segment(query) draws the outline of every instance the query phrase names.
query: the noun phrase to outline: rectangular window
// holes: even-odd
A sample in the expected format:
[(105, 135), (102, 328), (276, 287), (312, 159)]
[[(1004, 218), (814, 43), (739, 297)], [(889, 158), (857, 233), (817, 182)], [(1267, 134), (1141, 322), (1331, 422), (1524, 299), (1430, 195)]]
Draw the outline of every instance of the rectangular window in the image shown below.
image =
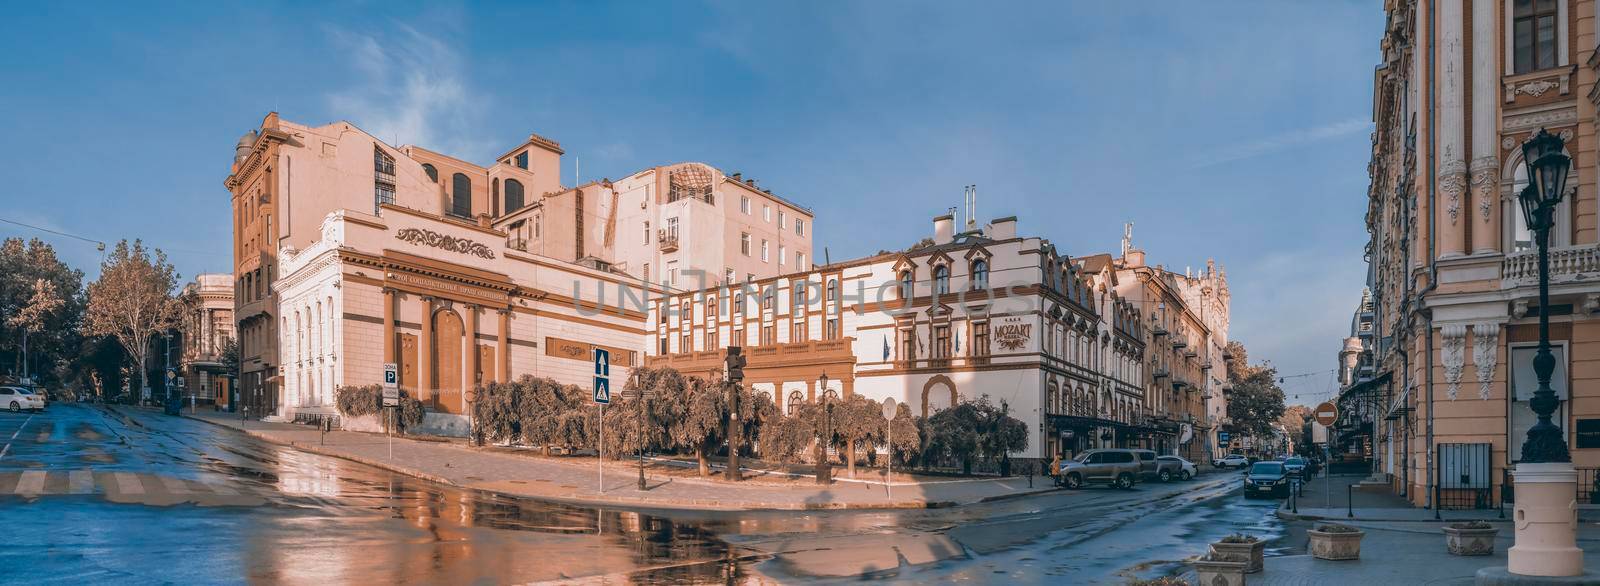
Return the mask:
[(784, 210), (780, 209), (778, 212), (778, 225), (780, 230), (787, 225), (786, 214)]
[(835, 318), (826, 319), (825, 326), (824, 339), (829, 340), (838, 339), (840, 335), (839, 328), (839, 320)]
[(951, 345), (950, 326), (946, 325), (940, 325), (934, 327), (934, 340), (933, 357), (936, 359), (948, 359), (951, 355)]
[(692, 332), (688, 331), (684, 331), (681, 335), (680, 344), (680, 352), (694, 352), (692, 341)]
[(751, 255), (751, 237), (749, 233), (741, 233), (740, 239), (741, 253), (747, 257)]
[(973, 330), (971, 338), (970, 353), (975, 356), (987, 356), (990, 354), (989, 331), (989, 324), (986, 322), (975, 322), (973, 325)]
[(799, 236), (805, 236), (805, 221), (801, 218), (795, 218), (795, 233)]
[(790, 332), (790, 343), (801, 343), (807, 341), (807, 322), (803, 321), (791, 323)]
[(747, 215), (751, 215), (751, 202), (748, 196), (741, 196), (741, 212)]
[(769, 262), (769, 242), (764, 238), (761, 242), (761, 260), (764, 262)]
[(915, 359), (916, 355), (916, 340), (912, 329), (899, 329), (900, 355), (896, 358), (901, 361), (910, 361)]
[(809, 268), (806, 264), (806, 257), (805, 253), (801, 252), (796, 252), (796, 260), (795, 262), (797, 269), (804, 270), (809, 270)]
[(741, 347), (745, 345), (744, 330), (737, 328), (732, 330), (732, 336), (729, 343), (729, 347)]
[(1513, 73), (1518, 74), (1556, 67), (1559, 50), (1557, 44), (1557, 27), (1558, 9), (1556, 0), (1515, 0), (1513, 8)]
[(704, 349), (708, 351), (718, 348), (719, 344), (718, 345), (717, 333), (714, 331), (706, 331), (704, 338)]
[(725, 284), (730, 284), (734, 283), (735, 278), (735, 274), (734, 269), (730, 268), (725, 268), (725, 276), (724, 280)]
[(779, 248), (778, 259), (778, 264), (781, 266), (786, 264), (786, 260), (787, 254), (786, 246), (780, 244)]
[(770, 205), (764, 204), (763, 207), (763, 221), (770, 223), (772, 220), (771, 208)]
[(515, 156), (515, 166), (525, 170), (529, 169), (529, 158), (528, 151), (524, 151)]
[(396, 203), (395, 190), (395, 186), (385, 183), (379, 182), (375, 184), (375, 205), (374, 214), (380, 214), (379, 208), (383, 205), (386, 204), (392, 205)]
[(667, 221), (667, 238), (671, 241), (676, 241), (679, 235), (678, 228), (679, 226), (678, 217), (669, 217)]
[(769, 325), (761, 326), (760, 340), (760, 344), (764, 346), (772, 345), (776, 343), (775, 336), (775, 326)]
[(651, 238), (652, 236), (650, 228), (650, 222), (646, 220), (643, 224), (643, 238), (642, 245), (647, 246), (651, 244)]
[(666, 355), (670, 354), (669, 349), (669, 339), (666, 337), (659, 337), (659, 355)]

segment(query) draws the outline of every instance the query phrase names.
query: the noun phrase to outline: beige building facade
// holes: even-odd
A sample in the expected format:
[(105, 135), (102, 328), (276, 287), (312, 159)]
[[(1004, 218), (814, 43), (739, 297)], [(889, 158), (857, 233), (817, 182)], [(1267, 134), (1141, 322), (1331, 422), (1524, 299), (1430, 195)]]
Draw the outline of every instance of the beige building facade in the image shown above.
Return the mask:
[(193, 397), (195, 403), (227, 408), (233, 403), (233, 382), (229, 376), (232, 365), (227, 364), (224, 354), (225, 348), (236, 339), (234, 283), (231, 274), (200, 274), (184, 287), (181, 297), (186, 303), (179, 321), (182, 344), (178, 374), (184, 379), (186, 397)]
[[(1596, 88), (1596, 4), (1588, 0), (1388, 0), (1381, 61), (1375, 72), (1373, 149), (1366, 221), (1371, 237), (1366, 253), (1371, 264), (1373, 377), (1346, 387), (1341, 395), (1377, 405), (1363, 421), (1341, 422), (1345, 428), (1373, 426), (1375, 470), (1418, 506), (1469, 507), (1503, 497), (1504, 471), (1518, 462), (1523, 435), (1534, 420), (1527, 403), (1535, 387), (1531, 366), (1539, 312), (1549, 314), (1557, 364), (1553, 385), (1563, 402), (1556, 415), (1581, 474), (1600, 467), (1600, 276), (1600, 232), (1597, 228)], [(1542, 127), (1564, 138), (1573, 169), (1551, 233), (1551, 306), (1538, 308), (1536, 254), (1516, 198), (1528, 176), (1519, 145)]]

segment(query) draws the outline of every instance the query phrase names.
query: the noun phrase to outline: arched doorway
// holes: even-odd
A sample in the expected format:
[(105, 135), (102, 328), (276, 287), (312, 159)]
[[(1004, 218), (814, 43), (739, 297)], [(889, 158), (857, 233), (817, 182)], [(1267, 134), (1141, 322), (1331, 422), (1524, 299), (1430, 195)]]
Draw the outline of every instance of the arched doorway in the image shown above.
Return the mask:
[(461, 413), (462, 350), (463, 321), (454, 311), (446, 309), (434, 313), (433, 337), (431, 347), (433, 351), (432, 362), (433, 387), (438, 390), (438, 400), (435, 408), (440, 412), (457, 414)]
[(925, 383), (922, 394), (921, 416), (926, 417), (939, 410), (953, 406), (959, 402), (955, 384), (948, 376), (940, 374), (932, 377)]

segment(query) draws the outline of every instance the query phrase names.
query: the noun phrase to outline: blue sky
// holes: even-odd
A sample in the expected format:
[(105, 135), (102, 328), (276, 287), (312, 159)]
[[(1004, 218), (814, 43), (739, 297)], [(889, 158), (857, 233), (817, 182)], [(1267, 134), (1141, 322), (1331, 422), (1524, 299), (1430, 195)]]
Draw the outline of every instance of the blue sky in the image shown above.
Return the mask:
[[(223, 182), (236, 138), (271, 111), (313, 125), (345, 118), (382, 137), (486, 162), (532, 131), (559, 140), (567, 150), (565, 182), (580, 159), (583, 178), (622, 177), (646, 166), (694, 159), (755, 177), (768, 189), (815, 209), (817, 242), (836, 260), (907, 245), (931, 231), (930, 218), (961, 202), (962, 185), (978, 184), (980, 218), (1019, 215), (1021, 232), (1048, 237), (1071, 255), (1116, 251), (1125, 220), (1151, 261), (1179, 270), (1214, 258), (1228, 269), (1233, 297), (1232, 337), (1248, 344), (1252, 359), (1270, 359), (1286, 374), (1331, 370), (1361, 288), (1372, 78), (1384, 18), (1378, 2), (1053, 2), (995, 10), (990, 3), (834, 2), (769, 3), (676, 1), (628, 3), (257, 3), (185, 3), (159, 7), (105, 3), (42, 3), (13, 5), (0, 26), (0, 154), (10, 170), (0, 196), (0, 216), (103, 240), (140, 237), (167, 250), (184, 275), (229, 269), (230, 214)], [(0, 223), (0, 236), (46, 236), (73, 263), (93, 274), (100, 258), (92, 246)], [(1314, 402), (1333, 386), (1329, 373), (1287, 381), (1292, 402)]]

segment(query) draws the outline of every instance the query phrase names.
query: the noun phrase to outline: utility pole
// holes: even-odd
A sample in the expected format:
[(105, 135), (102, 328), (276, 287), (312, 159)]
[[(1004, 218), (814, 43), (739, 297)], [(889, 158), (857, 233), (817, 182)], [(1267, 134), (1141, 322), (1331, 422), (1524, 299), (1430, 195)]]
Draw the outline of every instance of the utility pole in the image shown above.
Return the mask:
[(740, 413), (739, 399), (740, 385), (744, 377), (743, 370), (747, 360), (742, 356), (742, 347), (730, 346), (725, 361), (725, 390), (727, 394), (728, 410), (727, 433), (729, 454), (725, 477), (729, 481), (737, 482), (742, 479), (738, 452), (741, 444)]

